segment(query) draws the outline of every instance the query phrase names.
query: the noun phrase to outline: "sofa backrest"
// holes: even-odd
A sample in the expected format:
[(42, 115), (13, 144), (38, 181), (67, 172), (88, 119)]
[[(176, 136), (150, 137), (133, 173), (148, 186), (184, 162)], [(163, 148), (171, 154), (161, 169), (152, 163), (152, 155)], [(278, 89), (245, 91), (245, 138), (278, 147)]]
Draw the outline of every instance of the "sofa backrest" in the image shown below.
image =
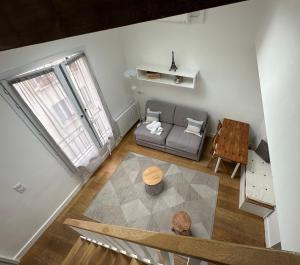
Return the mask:
[(187, 127), (188, 122), (186, 118), (190, 118), (199, 121), (204, 121), (204, 128), (205, 126), (207, 121), (208, 115), (209, 114), (205, 111), (198, 109), (182, 106), (176, 106), (174, 115), (174, 119), (173, 123), (178, 126)]
[(160, 120), (162, 122), (173, 124), (173, 120), (174, 116), (175, 106), (174, 104), (161, 101), (157, 100), (148, 100), (146, 103), (145, 110), (145, 114), (146, 112), (148, 107), (151, 111), (161, 111)]

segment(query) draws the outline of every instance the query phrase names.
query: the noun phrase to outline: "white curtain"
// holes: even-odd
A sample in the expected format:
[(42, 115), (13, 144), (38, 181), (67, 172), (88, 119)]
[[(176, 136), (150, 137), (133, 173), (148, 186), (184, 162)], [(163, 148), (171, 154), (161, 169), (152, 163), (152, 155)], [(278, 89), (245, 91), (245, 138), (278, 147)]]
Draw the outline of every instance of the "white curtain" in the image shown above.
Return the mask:
[(84, 109), (97, 135), (101, 142), (102, 146), (108, 145), (113, 137), (113, 130), (109, 119), (103, 104), (99, 95), (99, 91), (97, 91), (97, 86), (94, 80), (91, 72), (89, 68), (87, 60), (85, 56), (81, 54), (81, 56), (67, 64), (67, 70), (70, 77), (80, 99), (84, 106)]
[(67, 96), (61, 84), (53, 71), (49, 70), (41, 73), (13, 81), (13, 85), (15, 89), (57, 144), (75, 167), (80, 169), (84, 168), (88, 171), (92, 171), (94, 169), (95, 165), (90, 168), (93, 161), (99, 157), (99, 151), (90, 136), (75, 108), (73, 104)]

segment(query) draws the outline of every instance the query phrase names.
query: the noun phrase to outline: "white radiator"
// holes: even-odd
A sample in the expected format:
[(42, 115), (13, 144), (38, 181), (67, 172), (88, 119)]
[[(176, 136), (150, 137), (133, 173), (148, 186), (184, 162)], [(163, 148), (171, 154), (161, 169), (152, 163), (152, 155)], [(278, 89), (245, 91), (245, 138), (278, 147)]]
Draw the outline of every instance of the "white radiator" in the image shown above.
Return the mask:
[(130, 106), (123, 111), (115, 120), (118, 125), (120, 131), (121, 137), (125, 136), (126, 134), (138, 120), (139, 118), (137, 106), (135, 101)]

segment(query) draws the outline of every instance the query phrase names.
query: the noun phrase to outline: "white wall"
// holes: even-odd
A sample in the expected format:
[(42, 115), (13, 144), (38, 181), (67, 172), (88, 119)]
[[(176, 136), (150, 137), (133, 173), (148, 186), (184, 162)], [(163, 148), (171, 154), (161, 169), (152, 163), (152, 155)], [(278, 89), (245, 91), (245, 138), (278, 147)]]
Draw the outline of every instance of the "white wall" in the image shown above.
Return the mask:
[[(76, 186), (81, 182), (73, 176), (63, 167), (58, 162), (32, 133), (0, 96), (0, 116), (1, 120), (0, 155), (0, 192), (1, 196), (0, 203), (0, 256), (9, 258), (13, 258), (17, 253), (50, 216)], [(22, 195), (13, 190), (13, 186), (20, 181), (27, 187), (27, 191)]]
[[(70, 172), (58, 162), (25, 125), (0, 96), (0, 119), (1, 123), (0, 154), (0, 256), (12, 258), (41, 227), (57, 208), (82, 181), (72, 176)], [(120, 45), (118, 30), (112, 30), (99, 33), (90, 34), (8, 51), (0, 52), (0, 73), (60, 52), (83, 46), (86, 51), (111, 113), (115, 117), (127, 107), (132, 100), (131, 92), (125, 86), (123, 74), (125, 67), (123, 51)], [(13, 186), (19, 181), (27, 187), (27, 191), (21, 195), (13, 190)]]
[(123, 75), (125, 68), (125, 59), (118, 29), (114, 29), (70, 38), (25, 47), (2, 52), (0, 52), (0, 73), (10, 70), (23, 65), (26, 65), (46, 57), (79, 48), (83, 47), (87, 55), (106, 100), (111, 113), (113, 117), (117, 117), (133, 100), (131, 91)]
[(256, 11), (251, 1), (239, 4), (226, 6), (208, 10), (204, 24), (181, 24), (161, 22), (147, 22), (123, 28), (122, 32), (126, 59), (129, 68), (134, 68), (140, 64), (148, 63), (169, 66), (171, 62), (171, 51), (175, 50), (175, 60), (178, 68), (199, 69), (200, 73), (200, 78), (195, 90), (170, 86), (152, 84), (148, 82), (139, 82), (139, 88), (144, 94), (144, 99), (153, 97), (176, 103), (189, 105), (207, 110), (212, 120), (212, 132), (216, 129), (217, 120), (226, 117), (243, 121), (249, 122), (254, 132), (259, 132), (263, 115), (256, 58), (256, 54), (253, 36)]
[(300, 26), (300, 1), (296, 0), (265, 0), (266, 8), (262, 15), (264, 19), (261, 25), (261, 31), (258, 37), (257, 45), (258, 63), (264, 110), (267, 135), (268, 139), (276, 199), (277, 210), (281, 240), (283, 249), (288, 250), (300, 251), (300, 229), (299, 225), (300, 213), (299, 208), (300, 194), (299, 190), (300, 184), (300, 175), (299, 171), (300, 157), (299, 153), (300, 147), (300, 126), (299, 120), (300, 106), (299, 102), (300, 96), (300, 88), (299, 90), (300, 78), (299, 72), (300, 66), (300, 36), (299, 32)]
[[(260, 94), (260, 84), (262, 91), (267, 136), (270, 149), (282, 245), (284, 249), (299, 250), (299, 231), (298, 227), (299, 213), (297, 206), (299, 181), (297, 166), (300, 161), (298, 153), (300, 127), (297, 121), (300, 77), (298, 73), (300, 56), (299, 43), (299, 1), (289, 0), (271, 4), (272, 0), (258, 1), (254, 0), (234, 5), (216, 8), (208, 11), (205, 23), (188, 25), (157, 22), (142, 23), (121, 29), (121, 35), (118, 29), (85, 35), (8, 51), (0, 53), (0, 73), (60, 52), (84, 46), (111, 113), (116, 118), (133, 100), (126, 81), (123, 77), (124, 68), (134, 68), (138, 65), (145, 63), (169, 65), (171, 51), (175, 50), (175, 59), (178, 66), (185, 68), (195, 68), (200, 70), (200, 79), (195, 90), (166, 86), (159, 86), (143, 82), (138, 83), (145, 99), (154, 97), (177, 103), (203, 108), (208, 111), (212, 119), (212, 131), (214, 131), (217, 120), (226, 117), (249, 122), (252, 128), (252, 140), (257, 143), (264, 134), (264, 119)], [(49, 152), (37, 139), (4, 101), (0, 98), (1, 135), (0, 140), (0, 256), (14, 257), (19, 250), (42, 225), (80, 182), (69, 173)], [(263, 24), (259, 25), (262, 30), (257, 42), (258, 61), (260, 77), (259, 84), (254, 37), (260, 12), (266, 19)], [(11, 189), (19, 180), (29, 188), (22, 196)], [(262, 12), (262, 2), (267, 4), (267, 10), (273, 12)]]

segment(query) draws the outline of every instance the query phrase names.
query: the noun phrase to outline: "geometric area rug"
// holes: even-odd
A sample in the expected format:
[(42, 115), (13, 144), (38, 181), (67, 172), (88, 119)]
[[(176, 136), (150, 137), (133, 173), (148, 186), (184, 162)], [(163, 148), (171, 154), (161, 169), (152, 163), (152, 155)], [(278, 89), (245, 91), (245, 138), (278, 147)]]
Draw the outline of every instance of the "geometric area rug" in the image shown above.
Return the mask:
[[(209, 239), (211, 239), (218, 192), (219, 178), (216, 176), (206, 174), (198, 171), (134, 153), (128, 153), (120, 165), (89, 206), (84, 215), (101, 223), (112, 224), (146, 230), (152, 231), (171, 232), (171, 221), (174, 214), (178, 211), (185, 211), (190, 215), (192, 222), (191, 228), (193, 236)], [(145, 187), (142, 178), (143, 171), (148, 167), (156, 165), (164, 172), (164, 189), (159, 195), (151, 196), (145, 191)]]

